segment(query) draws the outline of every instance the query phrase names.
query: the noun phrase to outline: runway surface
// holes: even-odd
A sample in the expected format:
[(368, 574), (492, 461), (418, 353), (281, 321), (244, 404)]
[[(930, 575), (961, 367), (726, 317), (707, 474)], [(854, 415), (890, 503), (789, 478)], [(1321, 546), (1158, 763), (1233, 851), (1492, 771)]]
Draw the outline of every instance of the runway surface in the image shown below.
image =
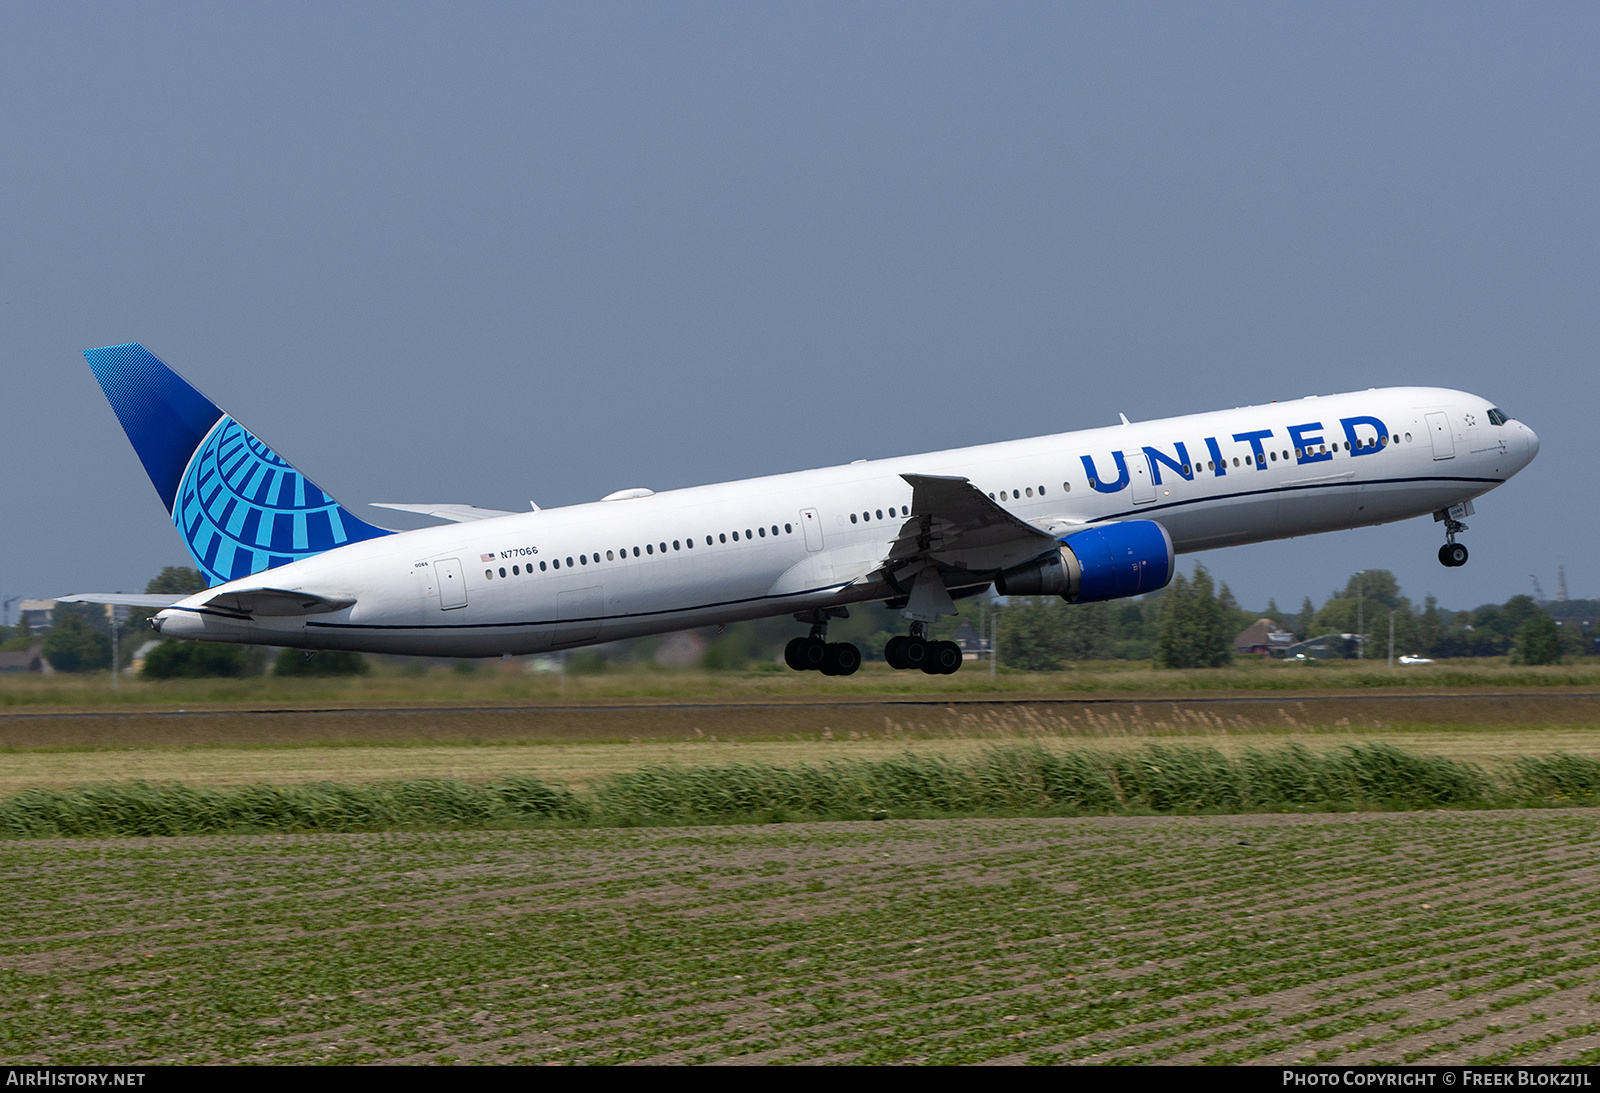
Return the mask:
[(1292, 730), (1298, 727), (1411, 723), (1481, 728), (1539, 726), (1600, 726), (1600, 692), (1528, 689), (1413, 693), (1336, 692), (1053, 696), (952, 696), (935, 698), (606, 701), (509, 705), (373, 706), (346, 705), (309, 708), (52, 710), (0, 713), (0, 749), (65, 748), (458, 743), (719, 739), (770, 740), (899, 732), (937, 736), (983, 734), (985, 726), (1022, 735), (1043, 727), (1074, 736), (1074, 724), (1090, 735), (1099, 722), (1159, 732), (1159, 724)]

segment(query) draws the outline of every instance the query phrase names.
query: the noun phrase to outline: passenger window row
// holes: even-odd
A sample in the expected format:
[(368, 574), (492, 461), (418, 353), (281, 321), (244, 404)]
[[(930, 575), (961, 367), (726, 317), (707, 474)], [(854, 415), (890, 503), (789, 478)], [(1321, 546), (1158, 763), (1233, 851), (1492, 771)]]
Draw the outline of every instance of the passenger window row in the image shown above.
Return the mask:
[[(1022, 489), (1001, 490), (998, 494), (992, 492), (988, 493), (989, 499), (1001, 501), (1021, 499), (1025, 496), (1031, 499), (1036, 494), (1041, 497), (1045, 496), (1047, 491), (1043, 484), (1036, 487), (1029, 487)], [(1070, 492), (1070, 482), (1065, 481), (1061, 484), (1063, 492)]]
[(858, 523), (871, 522), (875, 518), (879, 520), (895, 518), (897, 513), (902, 517), (909, 516), (909, 506), (900, 506), (898, 510), (892, 504), (887, 511), (887, 518), (883, 509), (864, 511), (858, 515), (852, 512), (850, 516), (851, 523)]
[[(1362, 442), (1357, 442), (1354, 447), (1347, 441), (1343, 443), (1342, 450), (1351, 451), (1357, 448), (1385, 447), (1392, 443), (1397, 444), (1401, 442), (1400, 434), (1390, 436), (1380, 435)], [(1313, 454), (1327, 454), (1329, 450), (1328, 445), (1323, 444), (1314, 449), (1297, 447), (1293, 449), (1293, 458), (1301, 459)], [(1234, 467), (1255, 465), (1256, 461), (1253, 455), (1246, 455), (1242, 457), (1234, 457), (1231, 462)], [(1269, 461), (1280, 461), (1279, 450), (1266, 452)], [(1209, 460), (1204, 465), (1204, 469), (1215, 472), (1216, 462)], [(1192, 472), (1189, 464), (1184, 464), (1180, 470), (1183, 475), (1187, 476)], [(1281, 459), (1286, 462), (1292, 457), (1289, 450), (1285, 449), (1281, 453)], [(1406, 433), (1404, 439), (1409, 444), (1412, 440), (1411, 433)], [(1341, 450), (1340, 444), (1336, 442), (1333, 446), (1335, 452)], [(1197, 463), (1193, 469), (1197, 471), (1201, 468)]]
[[(636, 558), (668, 553), (669, 546), (666, 541), (656, 543), (645, 543), (642, 549), (638, 546), (604, 551), (604, 560), (608, 562), (622, 560), (631, 557)], [(581, 553), (575, 558), (568, 556), (564, 559), (565, 568), (601, 564), (601, 551), (595, 551), (591, 554)], [(539, 571), (558, 570), (563, 568), (563, 559), (555, 558), (539, 561)], [(746, 529), (743, 533), (746, 540), (769, 537), (769, 528), (764, 526), (756, 529)], [(695, 549), (695, 538), (671, 541), (670, 550)], [(533, 568), (531, 561), (527, 566), (513, 565), (510, 569), (510, 576), (532, 574)], [(792, 523), (785, 523), (782, 527), (782, 534), (792, 535), (794, 531)], [(775, 538), (780, 534), (779, 525), (770, 525), (770, 535)], [(729, 533), (721, 533), (715, 538), (722, 543), (729, 542)], [(492, 580), (496, 575), (496, 569), (485, 569), (485, 577)], [(498, 567), (498, 576), (504, 578), (508, 576), (506, 567)], [(704, 540), (706, 546), (713, 546), (713, 536), (705, 535)], [(740, 541), (740, 531), (732, 531), (731, 535), (734, 542)]]
[[(1359, 448), (1387, 447), (1391, 442), (1399, 444), (1400, 438), (1398, 434), (1392, 437), (1381, 435), (1362, 442), (1358, 441), (1354, 446), (1348, 441), (1343, 443), (1342, 450), (1349, 451)], [(1302, 459), (1312, 455), (1329, 454), (1328, 444), (1321, 444), (1314, 449), (1297, 447), (1293, 449), (1293, 458)], [(1280, 461), (1280, 451), (1274, 450), (1266, 453), (1269, 461)], [(1250, 466), (1257, 462), (1252, 455), (1245, 455), (1242, 460), (1243, 465)], [(1281, 460), (1288, 461), (1291, 457), (1291, 452), (1285, 448), (1281, 453)], [(1204, 467), (1209, 470), (1215, 470), (1215, 463), (1208, 460)], [(1234, 457), (1232, 463), (1235, 468), (1242, 464), (1240, 457)], [(1341, 451), (1341, 445), (1337, 442), (1332, 446), (1335, 452)], [(1405, 440), (1410, 441), (1411, 437), (1407, 432)]]

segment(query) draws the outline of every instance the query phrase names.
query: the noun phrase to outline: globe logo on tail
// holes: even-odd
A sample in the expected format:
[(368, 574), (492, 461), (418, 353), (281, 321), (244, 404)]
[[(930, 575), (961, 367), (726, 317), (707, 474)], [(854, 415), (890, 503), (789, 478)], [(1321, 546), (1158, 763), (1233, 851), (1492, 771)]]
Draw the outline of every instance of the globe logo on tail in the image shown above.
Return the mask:
[(172, 518), (211, 584), (223, 583), (318, 554), (336, 547), (385, 533), (355, 518), (229, 415), (224, 415), (206, 436), (183, 475)]

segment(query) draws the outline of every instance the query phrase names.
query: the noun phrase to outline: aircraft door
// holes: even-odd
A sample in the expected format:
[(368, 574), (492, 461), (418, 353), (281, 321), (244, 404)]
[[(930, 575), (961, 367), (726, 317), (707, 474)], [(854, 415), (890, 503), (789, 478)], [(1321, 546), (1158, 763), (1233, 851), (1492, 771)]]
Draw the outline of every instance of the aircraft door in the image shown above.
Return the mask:
[(800, 510), (800, 522), (804, 532), (807, 551), (813, 552), (823, 549), (823, 539), (819, 515), (817, 510), (808, 508)]
[(1431, 438), (1434, 461), (1453, 458), (1455, 453), (1448, 415), (1443, 412), (1434, 412), (1426, 414), (1426, 420)]
[(1151, 503), (1157, 499), (1148, 456), (1142, 451), (1124, 451), (1124, 459), (1129, 475), (1132, 499), (1135, 504)]
[(559, 645), (591, 640), (599, 636), (603, 611), (603, 586), (595, 586), (558, 593), (557, 598), (557, 623), (554, 642)]
[(467, 597), (463, 573), (459, 559), (451, 558), (434, 561), (434, 566), (436, 581), (439, 593), (441, 610), (448, 610), (467, 606)]

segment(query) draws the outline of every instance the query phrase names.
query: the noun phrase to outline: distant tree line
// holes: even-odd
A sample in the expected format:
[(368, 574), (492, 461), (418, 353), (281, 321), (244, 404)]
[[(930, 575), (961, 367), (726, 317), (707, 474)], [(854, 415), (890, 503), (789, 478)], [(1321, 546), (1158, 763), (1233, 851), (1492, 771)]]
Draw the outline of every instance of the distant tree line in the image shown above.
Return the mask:
[(1395, 652), (1434, 658), (1507, 656), (1515, 664), (1546, 664), (1597, 653), (1594, 626), (1600, 604), (1590, 599), (1540, 605), (1525, 594), (1469, 611), (1445, 612), (1430, 595), (1420, 611), (1402, 594), (1392, 572), (1372, 569), (1354, 575), (1318, 607), (1307, 597), (1298, 613), (1283, 613), (1273, 601), (1261, 613), (1242, 610), (1225, 582), (1218, 588), (1202, 565), (1188, 576), (1179, 573), (1165, 590), (1133, 600), (1071, 605), (1055, 597), (1011, 598), (998, 609), (1000, 665), (1030, 671), (1052, 670), (1068, 663), (1101, 660), (1148, 660), (1158, 667), (1185, 668), (1220, 667), (1234, 662), (1236, 638), (1259, 619), (1268, 618), (1301, 641), (1330, 634), (1344, 655), (1387, 658), (1392, 612)]
[(1515, 595), (1502, 604), (1486, 604), (1472, 610), (1450, 612), (1439, 609), (1435, 597), (1427, 596), (1420, 611), (1401, 591), (1393, 574), (1385, 570), (1369, 570), (1353, 575), (1342, 590), (1333, 592), (1319, 609), (1307, 598), (1297, 614), (1278, 614), (1273, 604), (1264, 614), (1304, 639), (1326, 634), (1353, 634), (1367, 656), (1387, 656), (1391, 612), (1396, 654), (1409, 653), (1433, 658), (1509, 656), (1515, 663), (1553, 663), (1567, 656), (1595, 655), (1594, 621), (1600, 614), (1600, 601), (1572, 600), (1540, 604), (1528, 595)]
[[(1513, 663), (1550, 664), (1575, 656), (1594, 655), (1600, 601), (1576, 600), (1540, 604), (1524, 594), (1468, 611), (1444, 612), (1429, 595), (1420, 610), (1402, 593), (1391, 571), (1370, 569), (1353, 575), (1318, 607), (1308, 596), (1297, 613), (1282, 612), (1272, 600), (1262, 612), (1243, 611), (1226, 583), (1218, 585), (1202, 565), (1177, 576), (1166, 589), (1136, 599), (1074, 605), (1055, 597), (994, 599), (982, 595), (957, 602), (962, 614), (942, 618), (929, 629), (934, 638), (950, 638), (967, 623), (986, 641), (998, 626), (999, 665), (1009, 670), (1048, 671), (1072, 663), (1118, 660), (1146, 661), (1167, 668), (1217, 668), (1234, 662), (1236, 636), (1264, 617), (1303, 640), (1329, 635), (1348, 656), (1387, 657), (1391, 617), (1396, 651), (1435, 658), (1508, 656)], [(0, 651), (24, 650), (42, 641), (42, 654), (58, 672), (99, 671), (111, 667), (111, 624), (102, 605), (58, 604), (48, 631), (0, 627)], [(250, 647), (217, 643), (164, 641), (144, 656), (143, 673), (149, 679), (257, 675), (269, 668), (261, 652)], [(786, 616), (707, 630), (701, 666), (713, 670), (776, 667), (783, 644), (804, 628)], [(907, 629), (897, 609), (866, 603), (830, 623), (829, 640), (854, 641), (868, 658), (878, 658), (888, 638)], [(369, 662), (359, 654), (284, 650), (270, 668), (277, 675), (333, 675), (366, 672)], [(574, 653), (567, 667), (577, 673), (603, 671), (618, 661), (649, 661), (660, 639), (639, 639)], [(149, 593), (188, 594), (207, 587), (198, 571), (170, 566), (145, 586)], [(151, 635), (146, 623), (154, 611), (138, 609), (118, 626), (123, 668)]]

